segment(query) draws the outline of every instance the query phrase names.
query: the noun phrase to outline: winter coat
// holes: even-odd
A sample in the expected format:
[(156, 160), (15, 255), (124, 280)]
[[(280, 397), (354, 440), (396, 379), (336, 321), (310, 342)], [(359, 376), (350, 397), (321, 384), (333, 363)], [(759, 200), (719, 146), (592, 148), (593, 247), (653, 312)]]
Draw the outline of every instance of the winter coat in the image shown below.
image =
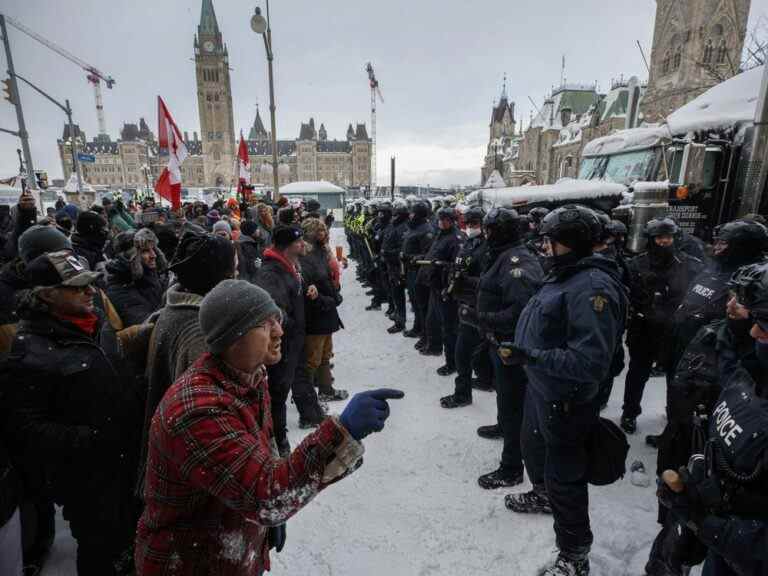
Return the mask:
[(18, 239), (28, 228), (36, 224), (37, 220), (37, 213), (36, 209), (28, 210), (21, 210), (18, 204), (11, 208), (10, 214), (13, 224), (12, 230), (3, 246), (3, 252), (1, 260), (10, 261), (18, 256)]
[(288, 459), (279, 459), (273, 435), (269, 393), (264, 368), (249, 376), (237, 373), (207, 352), (175, 382), (163, 399), (152, 422), (145, 498), (146, 506), (138, 525), (135, 558), (137, 576), (178, 575), (254, 576), (269, 569), (268, 528), (281, 525), (305, 506), (324, 488), (353, 471), (360, 464), (363, 448), (335, 418), (328, 418), (296, 448)]
[[(7, 325), (15, 325), (18, 321), (18, 317), (16, 311), (16, 296), (19, 291), (30, 288), (24, 276), (24, 269), (25, 265), (19, 257), (5, 264), (0, 271), (0, 333)], [(9, 350), (11, 344), (10, 340), (3, 340), (0, 335), (0, 352)]]
[(90, 270), (96, 271), (100, 263), (105, 262), (105, 258), (103, 252), (106, 239), (86, 237), (81, 235), (76, 232), (72, 235), (71, 240), (72, 248), (76, 255), (87, 260)]
[(305, 335), (305, 314), (304, 287), (301, 276), (284, 258), (281, 253), (269, 249), (264, 252), (263, 264), (257, 276), (256, 284), (267, 291), (281, 310), (283, 314), (283, 328), (284, 332), (281, 343), (282, 357), (278, 364), (270, 367), (271, 378), (279, 378), (280, 382), (289, 386), (292, 382), (303, 350)]
[(627, 300), (620, 280), (618, 267), (614, 261), (598, 255), (581, 259), (573, 265), (553, 270), (545, 279), (543, 286), (530, 300), (523, 310), (517, 323), (514, 343), (531, 356), (531, 361), (525, 366), (530, 388), (537, 396), (549, 401), (583, 403), (591, 401), (596, 395), (600, 384), (609, 374), (615, 353), (624, 329), (627, 307)]
[(421, 259), (427, 253), (434, 238), (434, 232), (432, 226), (425, 220), (410, 220), (407, 225), (407, 232), (404, 234), (402, 250), (405, 257), (409, 260)]
[(128, 327), (142, 323), (155, 311), (161, 307), (165, 290), (163, 283), (156, 270), (151, 270), (142, 266), (141, 276), (137, 277), (134, 273), (130, 262), (121, 256), (107, 262), (107, 294), (117, 311), (125, 326)]
[(241, 235), (238, 240), (234, 243), (238, 253), (238, 278), (249, 282), (254, 283), (261, 263), (262, 255), (262, 247), (252, 236)]
[(305, 297), (305, 324), (306, 334), (313, 335), (324, 335), (336, 333), (342, 326), (337, 310), (342, 300), (341, 296), (335, 286), (332, 278), (328, 255), (324, 247), (313, 244), (308, 250), (308, 254), (300, 259), (303, 280), (306, 286), (314, 285), (318, 291), (318, 297), (314, 300)]
[(383, 234), (383, 238), (381, 250), (381, 255), (386, 265), (389, 276), (398, 279), (401, 275), (401, 255), (403, 251), (403, 244), (404, 238), (408, 230), (408, 221), (407, 217), (395, 217)]
[(15, 463), (22, 474), (25, 492), (27, 496), (43, 495), (64, 506), (65, 515), (85, 507), (98, 510), (100, 528), (125, 527), (125, 518), (120, 516), (123, 498), (129, 494), (135, 479), (142, 413), (138, 388), (128, 366), (121, 357), (116, 337), (108, 323), (100, 320), (92, 337), (73, 324), (52, 317), (31, 295), (19, 309), (22, 319), (3, 373), (3, 385), (7, 391), (9, 416), (6, 426)]
[(143, 486), (144, 469), (146, 461), (150, 422), (159, 404), (171, 384), (198, 359), (207, 350), (199, 322), (199, 309), (203, 296), (185, 291), (177, 284), (169, 288), (166, 297), (166, 305), (152, 318), (156, 321), (150, 342), (146, 367), (147, 388), (142, 431), (139, 487)]
[(498, 342), (513, 339), (517, 323), (522, 311), (542, 284), (544, 275), (537, 257), (522, 242), (518, 242), (500, 253), (493, 262), (487, 261), (488, 267), (479, 278), (476, 311), (481, 317), (481, 328), (484, 333), (493, 335)]
[[(9, 443), (10, 436), (7, 431), (0, 429), (0, 528), (4, 526), (11, 518), (21, 502), (22, 488), (19, 474), (12, 461)], [(8, 411), (7, 388), (3, 386), (0, 390), (0, 422), (7, 422), (9, 417)]]
[(429, 261), (440, 262), (441, 264), (432, 264), (420, 266), (417, 278), (418, 283), (429, 287), (433, 290), (440, 291), (447, 287), (447, 280), (448, 272), (466, 238), (464, 234), (454, 226), (446, 230), (439, 229), (424, 259)]
[(691, 282), (701, 270), (703, 265), (700, 261), (684, 253), (675, 253), (668, 266), (662, 266), (654, 261), (649, 253), (643, 253), (629, 262), (630, 290), (630, 300), (632, 308), (632, 317), (630, 326), (636, 326), (647, 323), (653, 326), (666, 326), (671, 323), (673, 314), (682, 301)]
[(454, 273), (458, 272), (455, 267), (460, 267), (460, 272), (456, 277), (452, 297), (459, 303), (475, 308), (477, 304), (477, 292), (479, 285), (479, 280), (482, 273), (486, 268), (488, 249), (487, 242), (482, 234), (475, 237), (467, 239), (457, 255), (454, 267)]

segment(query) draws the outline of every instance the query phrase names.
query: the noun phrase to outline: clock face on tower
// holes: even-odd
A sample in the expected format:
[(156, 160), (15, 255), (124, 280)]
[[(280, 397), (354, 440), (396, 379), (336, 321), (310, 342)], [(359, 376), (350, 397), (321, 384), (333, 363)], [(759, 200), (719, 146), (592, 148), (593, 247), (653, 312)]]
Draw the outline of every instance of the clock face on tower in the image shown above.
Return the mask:
[(214, 45), (212, 41), (208, 40), (203, 45), (205, 51), (209, 52), (213, 52), (214, 49)]

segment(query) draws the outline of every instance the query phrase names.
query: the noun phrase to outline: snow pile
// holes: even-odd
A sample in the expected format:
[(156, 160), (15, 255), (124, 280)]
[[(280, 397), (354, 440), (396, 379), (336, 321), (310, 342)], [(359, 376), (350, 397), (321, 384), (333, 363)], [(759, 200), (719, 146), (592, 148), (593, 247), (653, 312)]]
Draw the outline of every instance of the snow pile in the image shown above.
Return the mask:
[(564, 178), (552, 185), (510, 187), (495, 189), (483, 189), (473, 192), (467, 199), (468, 204), (481, 204), (485, 207), (499, 206), (512, 207), (535, 203), (567, 201), (578, 201), (587, 199), (611, 197), (621, 198), (626, 189), (625, 185), (597, 180), (583, 180)]
[(723, 129), (739, 122), (750, 122), (754, 120), (756, 108), (761, 86), (764, 67), (760, 66), (740, 74), (722, 83), (715, 86), (668, 116), (667, 123), (672, 133), (681, 136), (691, 132)]
[(484, 186), (485, 189), (492, 189), (503, 188), (508, 186), (501, 175), (498, 170), (494, 170), (488, 178)]
[(279, 190), (280, 194), (315, 194), (332, 193), (336, 194), (345, 193), (344, 189), (336, 185), (326, 181), (300, 181), (281, 186)]
[(654, 125), (645, 127), (621, 130), (603, 137), (592, 140), (585, 146), (582, 152), (582, 157), (607, 155), (649, 148), (657, 145), (665, 138), (672, 136), (665, 126)]

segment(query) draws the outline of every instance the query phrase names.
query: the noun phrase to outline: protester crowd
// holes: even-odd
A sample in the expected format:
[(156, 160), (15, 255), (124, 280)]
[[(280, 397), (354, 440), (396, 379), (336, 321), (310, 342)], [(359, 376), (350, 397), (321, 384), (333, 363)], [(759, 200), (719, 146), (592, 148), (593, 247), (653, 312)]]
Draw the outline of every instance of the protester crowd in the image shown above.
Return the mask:
[[(60, 506), (77, 545), (77, 572), (82, 576), (181, 574), (260, 574), (269, 569), (269, 550), (282, 550), (286, 537), (285, 522), (322, 490), (361, 466), (364, 436), (382, 430), (389, 413), (387, 400), (403, 396), (398, 390), (374, 390), (355, 394), (338, 417), (329, 414), (329, 403), (348, 399), (348, 393), (333, 386), (333, 335), (344, 326), (339, 315), (341, 276), (347, 262), (330, 251), (328, 228), (315, 200), (302, 205), (233, 200), (186, 204), (174, 212), (151, 201), (125, 203), (108, 196), (85, 211), (62, 201), (41, 218), (32, 195), (26, 191), (0, 220), (0, 374), (0, 574), (33, 576), (41, 571), (55, 536), (55, 506)], [(310, 433), (292, 451), (286, 430), (296, 425)], [(290, 396), (298, 411), (299, 422), (288, 422), (286, 405)]]
[[(483, 489), (509, 488), (523, 483), (526, 470), (533, 489), (505, 496), (505, 507), (518, 514), (552, 514), (559, 555), (545, 576), (588, 575), (592, 537), (588, 509), (588, 484), (609, 484), (625, 472), (626, 434), (636, 434), (646, 384), (652, 375), (666, 377), (666, 425), (663, 431), (646, 429), (646, 443), (657, 449), (659, 531), (646, 566), (648, 576), (682, 575), (703, 562), (706, 576), (768, 574), (768, 389), (764, 385), (768, 360), (768, 235), (763, 217), (752, 214), (716, 228), (712, 246), (683, 231), (672, 218), (659, 216), (645, 225), (646, 251), (633, 256), (625, 248), (627, 225), (599, 211), (575, 204), (552, 210), (535, 206), (523, 214), (512, 209), (458, 206), (452, 198), (353, 201), (347, 208), (345, 230), (359, 278), (372, 298), (368, 311), (383, 310), (392, 323), (387, 332), (416, 340), (413, 347), (422, 355), (444, 358), (436, 373), (456, 378), (454, 394), (438, 399), (443, 409), (458, 409), (472, 404), (475, 391), (496, 391), (498, 422), (477, 428), (479, 437), (502, 440), (499, 468), (477, 478)], [(599, 416), (611, 397), (614, 382), (628, 362), (619, 426)], [(642, 463), (635, 464), (632, 473), (645, 474)]]

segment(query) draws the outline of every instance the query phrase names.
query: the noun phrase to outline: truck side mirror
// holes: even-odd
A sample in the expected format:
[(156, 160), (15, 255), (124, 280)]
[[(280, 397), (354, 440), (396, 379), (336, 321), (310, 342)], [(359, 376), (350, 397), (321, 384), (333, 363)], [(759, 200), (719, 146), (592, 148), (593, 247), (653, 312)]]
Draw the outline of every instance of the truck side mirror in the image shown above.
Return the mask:
[(700, 189), (704, 183), (704, 165), (706, 149), (706, 144), (690, 143), (685, 146), (683, 165), (683, 178), (681, 183), (687, 185), (693, 194)]

